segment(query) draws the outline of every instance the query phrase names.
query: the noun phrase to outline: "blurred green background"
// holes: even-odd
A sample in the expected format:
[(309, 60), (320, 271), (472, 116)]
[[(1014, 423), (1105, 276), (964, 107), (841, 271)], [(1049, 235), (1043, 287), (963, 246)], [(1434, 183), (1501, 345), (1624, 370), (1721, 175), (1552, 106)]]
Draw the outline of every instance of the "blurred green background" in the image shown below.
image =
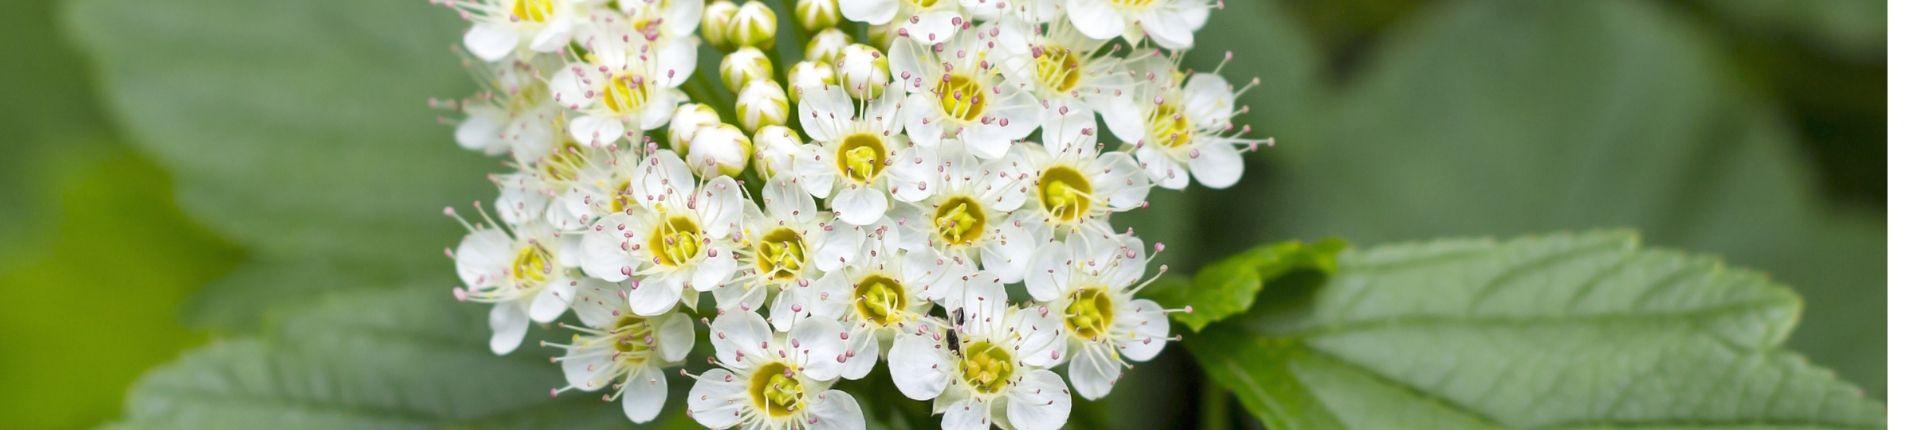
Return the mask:
[[(1280, 145), (1254, 154), (1247, 179), (1233, 190), (1155, 194), (1154, 209), (1123, 219), (1173, 247), (1167, 261), (1182, 272), (1259, 242), (1340, 235), (1359, 245), (1442, 236), (1505, 235), (1594, 227), (1637, 227), (1652, 245), (1725, 255), (1731, 263), (1765, 270), (1806, 296), (1806, 313), (1790, 345), (1879, 397), (1885, 397), (1886, 18), (1884, 1), (1733, 0), (1564, 2), (1349, 0), (1238, 0), (1213, 17), (1188, 65), (1209, 70), (1225, 49), (1237, 52), (1225, 72), (1241, 83), (1257, 74), (1264, 83), (1244, 98), (1256, 131), (1278, 137)], [(0, 73), (0, 293), (23, 302), (0, 314), (2, 428), (81, 428), (120, 419), (128, 387), (144, 372), (201, 345), (248, 335), (278, 310), (335, 289), (441, 288), (454, 282), (437, 249), (456, 240), (459, 230), (436, 216), (438, 207), (485, 197), (486, 159), (459, 151), (424, 100), (460, 96), (470, 89), (449, 50), (461, 27), (449, 12), (419, 2), (359, 1), (298, 3), (197, 0), (160, 2), (8, 0), (0, 25), (8, 65)], [(1155, 413), (1164, 424), (1192, 412), (1104, 405), (1153, 403), (1124, 391), (1095, 410), (1115, 422)], [(1171, 381), (1194, 374), (1186, 358), (1171, 354), (1147, 367), (1140, 379)], [(401, 190), (364, 196), (325, 195), (324, 189), (365, 190), (385, 183)]]

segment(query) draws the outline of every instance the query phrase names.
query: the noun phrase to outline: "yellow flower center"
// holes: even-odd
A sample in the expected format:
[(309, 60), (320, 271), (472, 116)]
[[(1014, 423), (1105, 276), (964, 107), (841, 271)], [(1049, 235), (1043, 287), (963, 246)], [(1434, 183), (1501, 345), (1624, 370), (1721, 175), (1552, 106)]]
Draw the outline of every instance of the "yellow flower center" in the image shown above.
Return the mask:
[(614, 340), (614, 348), (617, 353), (616, 359), (635, 366), (644, 365), (650, 360), (655, 331), (646, 318), (629, 314), (624, 314), (618, 318), (610, 332)]
[(1156, 107), (1149, 120), (1149, 132), (1153, 139), (1153, 143), (1167, 149), (1178, 149), (1190, 143), (1192, 138), (1192, 127), (1186, 115), (1170, 104), (1164, 103)]
[(608, 206), (610, 213), (620, 213), (631, 207), (636, 203), (631, 187), (631, 181), (624, 178), (617, 178), (617, 184), (615, 187)]
[(510, 276), (517, 286), (521, 288), (532, 288), (544, 286), (552, 268), (550, 262), (552, 258), (551, 252), (538, 244), (530, 243), (517, 251), (510, 269)]
[(1049, 46), (1043, 49), (1039, 57), (1035, 59), (1036, 76), (1040, 84), (1056, 92), (1064, 93), (1075, 89), (1081, 76), (1081, 59), (1079, 55), (1068, 49), (1057, 46)]
[(586, 165), (585, 153), (579, 144), (570, 139), (564, 139), (560, 146), (540, 161), (538, 170), (543, 177), (549, 180), (560, 182), (569, 182), (576, 178), (582, 166)]
[(514, 19), (521, 21), (529, 21), (539, 23), (545, 23), (554, 13), (554, 0), (514, 0), (512, 5), (511, 14)]
[(672, 216), (655, 227), (648, 242), (649, 248), (657, 263), (672, 267), (677, 267), (695, 258), (702, 251), (701, 232), (697, 224), (690, 218), (683, 216)]
[(950, 245), (958, 246), (970, 244), (982, 236), (986, 228), (986, 214), (978, 202), (968, 197), (961, 196), (950, 198), (936, 207), (932, 221), (938, 236)]
[(985, 89), (979, 82), (965, 75), (948, 75), (935, 86), (933, 93), (939, 100), (939, 104), (943, 112), (950, 118), (961, 121), (970, 122), (978, 120), (986, 111)]
[(614, 76), (602, 89), (602, 100), (605, 106), (616, 114), (624, 114), (643, 107), (650, 96), (643, 78), (629, 74)]
[(964, 347), (964, 361), (961, 368), (963, 380), (978, 393), (987, 394), (998, 393), (1007, 386), (1014, 370), (1014, 364), (1010, 353), (997, 345), (985, 342), (973, 342)]
[(1115, 6), (1124, 9), (1130, 9), (1135, 10), (1144, 9), (1154, 4), (1159, 0), (1108, 0)]
[(782, 363), (770, 362), (762, 366), (754, 372), (749, 380), (748, 394), (754, 406), (769, 416), (776, 418), (786, 417), (799, 411), (805, 407), (805, 388), (794, 376), (793, 370)]
[(807, 261), (806, 246), (800, 234), (793, 229), (780, 227), (763, 236), (755, 249), (756, 268), (762, 273), (779, 282), (790, 282), (799, 277)]
[(887, 162), (888, 152), (880, 136), (868, 132), (852, 133), (843, 138), (836, 152), (835, 162), (840, 174), (847, 179), (857, 184), (866, 184), (877, 178)]
[(858, 282), (855, 287), (855, 309), (857, 314), (870, 323), (880, 326), (890, 326), (900, 321), (906, 308), (905, 289), (899, 282), (890, 277), (882, 275), (869, 275)]
[(1062, 223), (1080, 220), (1090, 212), (1093, 204), (1091, 183), (1087, 176), (1077, 169), (1069, 166), (1054, 166), (1042, 172), (1039, 178), (1037, 190), (1041, 204), (1053, 222)]
[(1068, 305), (1063, 316), (1066, 328), (1078, 337), (1085, 340), (1095, 340), (1104, 338), (1111, 326), (1113, 319), (1113, 306), (1112, 301), (1105, 288), (1096, 286), (1079, 289), (1068, 295)]

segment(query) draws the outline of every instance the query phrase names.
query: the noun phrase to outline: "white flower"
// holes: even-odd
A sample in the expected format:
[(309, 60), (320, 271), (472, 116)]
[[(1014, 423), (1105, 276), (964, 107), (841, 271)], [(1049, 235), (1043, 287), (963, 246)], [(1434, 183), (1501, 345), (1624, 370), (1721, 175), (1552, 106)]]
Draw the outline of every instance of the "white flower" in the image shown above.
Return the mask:
[(1060, 115), (1049, 114), (1043, 129), (1041, 145), (1022, 144), (1007, 157), (1022, 162), (1034, 172), (1029, 206), (1016, 218), (1025, 224), (1050, 227), (1057, 233), (1074, 233), (1087, 226), (1102, 234), (1112, 231), (1106, 222), (1111, 213), (1127, 211), (1144, 205), (1153, 185), (1145, 170), (1131, 157), (1122, 152), (1101, 152), (1092, 113), (1082, 110)]
[[(1235, 114), (1234, 100), (1238, 93), (1220, 75), (1209, 73), (1194, 74), (1176, 89), (1179, 73), (1172, 73), (1173, 79), (1160, 74), (1157, 91), (1136, 92), (1139, 119), (1147, 126), (1137, 134), (1130, 134), (1118, 129), (1111, 130), (1123, 141), (1137, 143), (1133, 152), (1156, 185), (1170, 189), (1183, 189), (1188, 185), (1189, 171), (1193, 179), (1210, 188), (1225, 188), (1237, 182), (1243, 174), (1245, 166), (1241, 152), (1265, 144), (1271, 144), (1271, 139), (1246, 139), (1247, 128), (1234, 129), (1230, 121)], [(1118, 120), (1109, 119), (1109, 125)]]
[(737, 176), (743, 171), (753, 150), (751, 140), (737, 128), (730, 124), (721, 124), (701, 129), (695, 136), (687, 154), (687, 159), (696, 174), (702, 178), (710, 179), (720, 176)]
[(903, 395), (916, 400), (934, 399), (933, 412), (942, 415), (942, 429), (987, 429), (993, 422), (1005, 422), (1019, 430), (1045, 430), (1062, 428), (1072, 408), (1066, 381), (1050, 369), (1062, 360), (1062, 322), (1042, 309), (1008, 307), (1003, 286), (977, 277), (966, 284), (961, 307), (954, 313), (958, 350), (949, 349), (940, 329), (903, 331), (897, 337), (888, 355), (890, 375)]
[[(894, 183), (895, 195), (903, 204), (898, 207), (894, 218), (899, 228), (902, 246), (909, 251), (928, 251), (907, 257), (918, 267), (933, 267), (940, 264), (957, 265), (969, 268), (982, 267), (1000, 283), (1017, 283), (1024, 276), (1031, 252), (1037, 246), (1033, 231), (1019, 227), (1009, 212), (1026, 205), (1033, 170), (1019, 160), (1007, 159), (983, 163), (956, 145), (946, 145), (937, 151), (916, 151), (916, 157), (896, 160), (894, 169), (900, 173)], [(939, 291), (957, 291), (958, 279), (949, 277), (931, 289)], [(947, 305), (953, 304), (946, 293), (933, 297)]]
[(891, 81), (889, 61), (885, 55), (870, 46), (858, 44), (846, 45), (836, 57), (836, 73), (845, 91), (860, 100), (870, 100), (887, 90)]
[(690, 37), (673, 38), (663, 37), (654, 43), (620, 22), (596, 22), (595, 30), (585, 44), (589, 61), (570, 63), (557, 72), (549, 83), (557, 102), (580, 113), (568, 122), (568, 129), (575, 140), (591, 146), (608, 144), (626, 136), (631, 131), (648, 131), (666, 124), (676, 106), (684, 97), (677, 88), (694, 70), (697, 41)]
[[(491, 223), (476, 225), (462, 221), (471, 230), (452, 253), (458, 275), (466, 286), (453, 290), (459, 300), (494, 304), (488, 319), (493, 332), (489, 345), (494, 353), (503, 355), (516, 349), (524, 338), (529, 321), (545, 323), (554, 321), (572, 305), (576, 284), (571, 266), (572, 250), (542, 230), (515, 232)], [(449, 208), (447, 214), (453, 216), (454, 212)]]
[(659, 414), (668, 396), (668, 382), (662, 369), (678, 365), (690, 351), (694, 343), (694, 332), (691, 318), (682, 313), (673, 313), (652, 317), (645, 317), (624, 313), (604, 324), (585, 327), (568, 326), (581, 331), (564, 346), (566, 354), (555, 359), (561, 366), (568, 385), (551, 393), (555, 395), (568, 390), (595, 391), (611, 385), (617, 391), (604, 398), (610, 401), (619, 400), (625, 414), (631, 422), (643, 424), (654, 420)]
[(828, 239), (825, 227), (827, 221), (819, 212), (812, 198), (793, 181), (772, 181), (765, 185), (761, 194), (766, 206), (765, 210), (750, 205), (746, 208), (742, 235), (749, 274), (714, 292), (720, 307), (752, 312), (759, 309), (770, 291), (776, 294), (771, 321), (776, 329), (787, 330), (795, 320), (791, 305), (802, 303), (798, 292), (819, 277), (822, 249)]
[(581, 242), (581, 267), (588, 275), (612, 282), (621, 282), (633, 277), (633, 290), (627, 295), (633, 311), (641, 315), (657, 315), (672, 309), (677, 302), (694, 300), (699, 292), (709, 291), (731, 280), (737, 268), (732, 237), (738, 229), (739, 218), (745, 199), (733, 178), (719, 177), (701, 184), (695, 181), (688, 166), (669, 151), (655, 151), (640, 165), (640, 172), (633, 174), (631, 187), (637, 203), (621, 212), (601, 218), (584, 232)]
[(561, 109), (549, 96), (545, 83), (540, 80), (540, 64), (555, 63), (551, 61), (516, 61), (476, 66), (476, 74), (484, 75), (486, 91), (462, 104), (461, 108), (468, 116), (456, 127), (455, 140), (461, 147), (491, 155), (510, 153), (515, 161), (529, 162), (548, 153), (565, 139), (565, 128), (557, 126), (562, 115)]
[(1203, 0), (1066, 0), (1065, 10), (1073, 26), (1092, 38), (1106, 40), (1119, 36), (1131, 44), (1139, 44), (1143, 35), (1151, 38), (1157, 44), (1168, 49), (1183, 50), (1192, 47), (1193, 34), (1205, 24), (1210, 10), (1216, 3)]
[(1154, 301), (1134, 298), (1135, 293), (1147, 284), (1140, 282), (1148, 257), (1144, 256), (1139, 239), (1129, 236), (1095, 238), (1077, 237), (1086, 241), (1052, 242), (1037, 252), (1031, 274), (1027, 278), (1028, 291), (1035, 299), (1045, 301), (1052, 314), (1058, 315), (1067, 333), (1071, 357), (1068, 372), (1074, 388), (1086, 399), (1097, 399), (1105, 396), (1117, 381), (1123, 369), (1130, 366), (1121, 357), (1137, 362), (1152, 360), (1169, 340), (1167, 313)]
[(575, 231), (584, 229), (595, 220), (610, 214), (622, 212), (636, 205), (635, 195), (632, 191), (632, 176), (639, 169), (640, 153), (608, 146), (587, 148), (576, 145), (569, 145), (543, 159), (535, 170), (544, 179), (558, 183), (559, 195), (549, 206), (545, 217), (550, 226), (566, 231)]
[(909, 327), (918, 327), (928, 319), (927, 313), (932, 305), (926, 298), (935, 279), (942, 276), (958, 277), (960, 272), (972, 273), (970, 269), (949, 264), (937, 268), (917, 266), (907, 261), (885, 237), (883, 231), (865, 231), (859, 227), (843, 226), (830, 235), (827, 249), (841, 254), (821, 256), (842, 264), (826, 273), (819, 281), (799, 289), (788, 305), (782, 305), (785, 296), (776, 300), (772, 312), (777, 320), (787, 314), (832, 318), (844, 322), (851, 332), (848, 342), (848, 355), (840, 376), (850, 379), (864, 378), (880, 358), (886, 345), (891, 343), (898, 330)]
[(769, 78), (752, 80), (742, 88), (737, 97), (735, 107), (740, 126), (748, 132), (756, 131), (763, 126), (785, 124), (790, 113), (791, 103), (782, 87)]
[(1112, 49), (1102, 50), (1103, 41), (1089, 38), (1061, 22), (1055, 22), (1050, 25), (1034, 25), (1016, 21), (1002, 23), (993, 55), (1007, 79), (1033, 94), (1049, 114), (1091, 109), (1102, 115), (1108, 128), (1116, 130), (1116, 134), (1138, 135), (1144, 126), (1138, 119), (1132, 95), (1135, 85), (1127, 67), (1127, 60), (1114, 54)]
[(889, 58), (910, 95), (902, 112), (908, 135), (916, 145), (933, 146), (951, 137), (963, 143), (968, 150), (985, 159), (997, 159), (1003, 156), (1012, 143), (1031, 134), (1039, 124), (1040, 108), (1033, 96), (1002, 77), (999, 65), (990, 60), (992, 40), (990, 32), (976, 29), (961, 32), (948, 42), (932, 46), (927, 46), (896, 40), (889, 49)]
[(521, 46), (535, 52), (553, 52), (565, 47), (576, 27), (587, 20), (587, 2), (574, 0), (437, 0), (440, 4), (451, 7), (459, 11), (462, 18), (474, 23), (463, 36), (464, 45), (476, 56), (487, 61), (497, 61), (507, 57)]
[(899, 35), (923, 44), (931, 44), (944, 42), (954, 35), (956, 31), (969, 25), (969, 19), (957, 0), (844, 0), (841, 4), (841, 10), (847, 19), (870, 24), (875, 28), (888, 28), (890, 23), (897, 26)]
[(895, 172), (896, 159), (905, 155), (903, 139), (897, 134), (900, 129), (899, 111), (902, 95), (898, 87), (890, 87), (879, 99), (856, 106), (847, 93), (838, 87), (803, 88), (799, 111), (801, 126), (816, 144), (804, 146), (806, 152), (785, 177), (795, 179), (812, 195), (823, 198), (832, 195), (829, 206), (841, 221), (854, 225), (869, 225), (879, 220), (888, 208), (889, 200), (885, 192)]
[(688, 411), (699, 424), (711, 428), (738, 428), (758, 430), (795, 429), (865, 429), (865, 420), (858, 403), (849, 395), (831, 387), (839, 372), (837, 359), (845, 348), (845, 329), (826, 319), (808, 319), (797, 323), (791, 333), (775, 334), (759, 316), (748, 312), (730, 311), (721, 314), (713, 323), (711, 338), (720, 367), (701, 373), (688, 396)]

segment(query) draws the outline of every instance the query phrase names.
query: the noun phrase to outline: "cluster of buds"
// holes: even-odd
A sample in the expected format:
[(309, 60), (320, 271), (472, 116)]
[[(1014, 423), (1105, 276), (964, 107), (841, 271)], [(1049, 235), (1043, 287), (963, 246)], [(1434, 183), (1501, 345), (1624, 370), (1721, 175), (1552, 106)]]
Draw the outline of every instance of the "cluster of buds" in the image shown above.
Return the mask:
[[(1179, 62), (1217, 3), (1189, 0), (793, 0), (787, 20), (759, 0), (436, 0), (472, 23), (462, 42), (484, 90), (457, 103), (456, 141), (464, 148), (505, 157), (512, 170), (490, 176), (500, 194), (475, 222), (448, 209), (470, 232), (449, 254), (463, 283), (453, 291), (458, 300), (490, 304), (491, 349), (501, 355), (518, 349), (530, 326), (559, 325), (577, 334), (554, 347), (567, 391), (602, 391), (636, 423), (657, 419), (675, 381), (690, 382), (686, 413), (710, 428), (864, 428), (860, 404), (833, 384), (866, 377), (882, 364), (900, 395), (932, 403), (944, 428), (1058, 429), (1066, 424), (1074, 396), (1102, 399), (1134, 363), (1152, 359), (1171, 341), (1166, 308), (1135, 295), (1167, 269), (1148, 270), (1160, 248), (1110, 224), (1112, 213), (1143, 209), (1153, 188), (1230, 187), (1244, 172), (1243, 153), (1271, 143), (1232, 121), (1247, 110), (1234, 102), (1253, 82), (1237, 88), (1217, 73), (1180, 69)], [(687, 356), (702, 337), (714, 347), (704, 366), (687, 364)], [(718, 53), (718, 68), (701, 69), (697, 58)]]

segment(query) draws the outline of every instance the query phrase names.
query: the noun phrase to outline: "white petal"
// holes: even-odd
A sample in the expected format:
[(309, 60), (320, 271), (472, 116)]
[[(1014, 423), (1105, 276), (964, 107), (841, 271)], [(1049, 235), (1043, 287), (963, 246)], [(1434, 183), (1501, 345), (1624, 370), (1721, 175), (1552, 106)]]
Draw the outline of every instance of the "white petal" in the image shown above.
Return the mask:
[(1245, 167), (1242, 155), (1230, 144), (1223, 142), (1210, 142), (1199, 146), (1194, 157), (1190, 162), (1190, 168), (1194, 179), (1206, 187), (1218, 189), (1229, 187), (1236, 183), (1243, 175)]
[(892, 177), (889, 182), (893, 195), (902, 202), (917, 202), (925, 199), (937, 190), (937, 185), (941, 183), (939, 171), (940, 158), (927, 146), (913, 146), (896, 152), (896, 156), (887, 168)]
[(1073, 387), (1084, 399), (1095, 400), (1105, 397), (1113, 388), (1119, 377), (1119, 363), (1108, 356), (1106, 352), (1090, 349), (1078, 352), (1071, 358), (1068, 369), (1069, 377)]
[(1127, 211), (1139, 207), (1145, 203), (1153, 183), (1146, 171), (1132, 158), (1117, 152), (1102, 153), (1095, 163), (1100, 167), (1092, 180), (1096, 193), (1104, 195), (1110, 208), (1116, 211)]
[(741, 421), (746, 404), (747, 381), (724, 369), (710, 369), (698, 376), (694, 385), (688, 394), (688, 412), (700, 425), (715, 429), (735, 427)]
[(810, 430), (864, 430), (866, 422), (859, 405), (852, 396), (839, 390), (831, 390), (823, 394), (813, 402), (807, 406), (807, 412), (812, 415), (812, 420), (806, 428)]
[(605, 349), (611, 346), (601, 344), (597, 349), (576, 345), (568, 345), (567, 354), (560, 359), (564, 377), (569, 385), (587, 391), (597, 390), (609, 384), (619, 368), (613, 364), (616, 356)]
[(594, 278), (580, 278), (578, 282), (572, 307), (574, 313), (587, 327), (606, 327), (614, 322), (617, 315), (629, 313), (630, 306), (620, 293), (621, 286)]
[(632, 272), (638, 270), (642, 260), (636, 255), (621, 248), (624, 240), (616, 227), (624, 225), (628, 228), (635, 228), (638, 221), (628, 216), (619, 215), (602, 218), (598, 221), (583, 234), (580, 243), (580, 259), (581, 269), (590, 276), (609, 282), (620, 282), (626, 280)]
[[(769, 309), (769, 320), (774, 329), (781, 331), (790, 331), (795, 322), (806, 315), (808, 301), (806, 297), (803, 297), (799, 287), (795, 286), (783, 290), (776, 295)], [(820, 283), (814, 282), (816, 287)]]
[(1136, 151), (1136, 156), (1155, 184), (1167, 189), (1176, 190), (1184, 189), (1188, 185), (1189, 179), (1186, 168), (1158, 149), (1150, 146)]
[(1165, 314), (1157, 303), (1143, 299), (1135, 299), (1130, 304), (1132, 315), (1116, 315), (1116, 332), (1114, 342), (1123, 356), (1133, 361), (1140, 362), (1151, 360), (1165, 347), (1169, 326)]
[(889, 22), (896, 16), (899, 5), (899, 0), (840, 0), (841, 12), (847, 19), (872, 24), (885, 24)]
[(482, 23), (472, 27), (464, 34), (463, 41), (468, 50), (481, 59), (490, 62), (499, 60), (509, 55), (518, 44), (519, 35), (512, 25), (507, 23)]
[(534, 299), (529, 310), (529, 316), (533, 321), (541, 323), (549, 323), (557, 319), (561, 314), (565, 312), (573, 301), (577, 284), (568, 276), (560, 276), (548, 283)]
[(1012, 315), (1014, 319), (1010, 325), (1017, 334), (1018, 342), (1014, 347), (1013, 355), (1025, 365), (1041, 368), (1050, 368), (1065, 360), (1065, 344), (1064, 323), (1057, 312), (1046, 312), (1043, 308), (1034, 307), (1020, 310)]
[(841, 367), (841, 377), (845, 379), (856, 380), (863, 378), (870, 373), (880, 356), (879, 333), (875, 331), (869, 330), (854, 335), (848, 345), (848, 350), (852, 352), (852, 356)]
[(1142, 28), (1157, 44), (1169, 49), (1179, 50), (1190, 48), (1193, 43), (1193, 29), (1187, 26), (1187, 22), (1178, 14), (1165, 9), (1144, 14), (1139, 17)]
[(1128, 24), (1116, 9), (1109, 2), (1101, 0), (1068, 0), (1066, 8), (1070, 22), (1085, 35), (1094, 39), (1104, 40), (1119, 36)]
[(943, 42), (952, 37), (959, 28), (959, 24), (965, 22), (959, 13), (952, 11), (936, 10), (923, 12), (917, 15), (909, 17), (906, 22), (901, 23), (901, 27), (907, 31), (907, 37), (918, 43), (929, 45)]
[(500, 229), (484, 229), (468, 234), (457, 247), (455, 255), (456, 271), (461, 279), (470, 287), (478, 288), (484, 284), (500, 281), (496, 278), (505, 276), (515, 252), (513, 239)]
[(738, 266), (738, 262), (734, 257), (733, 252), (719, 252), (715, 255), (704, 258), (699, 263), (691, 279), (691, 285), (695, 291), (706, 292), (715, 289), (732, 276)]
[(654, 327), (658, 351), (662, 358), (669, 362), (677, 362), (684, 360), (693, 347), (695, 341), (694, 327), (691, 318), (683, 313), (675, 313), (654, 321), (659, 325)]
[(1123, 143), (1140, 143), (1146, 136), (1146, 120), (1142, 111), (1130, 97), (1118, 96), (1120, 97), (1107, 97), (1102, 100), (1094, 100), (1093, 105), (1109, 132)]
[(489, 314), (489, 325), (492, 330), (492, 335), (489, 344), (491, 350), (498, 355), (504, 355), (516, 349), (525, 337), (529, 318), (526, 312), (519, 303), (510, 301), (496, 303)]
[(505, 142), (501, 137), (505, 125), (505, 113), (491, 107), (483, 106), (469, 109), (467, 118), (460, 123), (455, 132), (456, 141), (462, 148), (473, 150), (482, 150), (491, 153), (496, 153)]
[(569, 109), (580, 110), (586, 109), (599, 101), (587, 95), (598, 89), (589, 80), (580, 74), (592, 69), (593, 66), (581, 63), (570, 63), (555, 73), (549, 81), (549, 89), (556, 103)]
[(667, 196), (671, 195), (686, 196), (694, 191), (695, 183), (691, 169), (684, 161), (671, 151), (657, 151), (642, 162), (641, 167), (642, 173), (634, 176), (629, 187), (649, 196)]
[(1036, 251), (1030, 264), (1030, 269), (1025, 278), (1028, 293), (1034, 300), (1046, 302), (1055, 300), (1065, 293), (1072, 276), (1068, 253), (1065, 246), (1058, 242), (1047, 242)]
[[(804, 88), (799, 101), (798, 118), (807, 137), (820, 141), (837, 140), (855, 118), (850, 96), (838, 85), (821, 88)], [(892, 2), (896, 0), (886, 0)]]
[(914, 145), (933, 147), (940, 145), (945, 131), (944, 119), (929, 99), (932, 95), (925, 95), (910, 98), (906, 101), (900, 115), (905, 124), (906, 133)]
[(1217, 130), (1226, 127), (1232, 116), (1235, 95), (1232, 86), (1220, 75), (1209, 73), (1199, 73), (1189, 78), (1182, 91), (1183, 101), (1181, 108), (1196, 127), (1209, 130)]
[(585, 143), (589, 146), (597, 146), (610, 144), (623, 136), (626, 130), (624, 124), (617, 118), (593, 115), (584, 115), (573, 118), (568, 124), (568, 129), (571, 136), (577, 141)]
[(744, 368), (755, 359), (764, 355), (771, 346), (773, 335), (770, 327), (759, 315), (748, 312), (733, 311), (725, 313), (716, 318), (712, 324), (711, 341), (715, 349), (715, 358), (723, 364), (737, 368)]
[(548, 24), (535, 33), (529, 44), (530, 49), (537, 52), (554, 52), (565, 46), (570, 39), (574, 26), (572, 22), (564, 20), (559, 20)]
[(825, 239), (816, 251), (814, 261), (820, 270), (832, 272), (842, 267), (847, 262), (855, 258), (862, 243), (866, 238), (866, 233), (863, 229), (844, 224), (833, 225), (833, 229), (825, 234)]
[(1030, 265), (1032, 254), (1035, 250), (1035, 240), (1029, 232), (1015, 225), (1012, 221), (1007, 221), (997, 228), (999, 240), (989, 241), (986, 247), (988, 252), (980, 256), (983, 269), (997, 277), (1000, 282), (1009, 284), (1022, 282)]
[(812, 221), (818, 212), (815, 202), (799, 184), (789, 181), (774, 181), (768, 183), (763, 191), (762, 196), (765, 201), (767, 213), (777, 219), (800, 221)]
[(699, 38), (695, 36), (682, 35), (664, 43), (656, 58), (659, 62), (654, 66), (658, 69), (656, 75), (666, 78), (662, 81), (665, 87), (678, 87), (686, 81), (696, 72)]
[(949, 354), (928, 335), (916, 335), (903, 330), (896, 335), (894, 342), (887, 355), (889, 362), (889, 372), (895, 385), (903, 395), (911, 399), (923, 401), (932, 399), (946, 389), (950, 382), (954, 363)]
[(942, 430), (987, 430), (990, 425), (990, 408), (988, 404), (976, 399), (969, 399), (950, 406), (945, 410), (941, 422)]
[(683, 287), (667, 277), (656, 276), (641, 278), (638, 286), (628, 293), (629, 306), (635, 314), (645, 316), (659, 315), (673, 309), (680, 299)]
[(848, 224), (859, 226), (870, 225), (879, 220), (887, 209), (887, 199), (885, 193), (872, 187), (860, 187), (844, 190), (832, 200), (832, 209), (838, 213), (839, 220)]
[(1007, 408), (1007, 418), (1015, 430), (1053, 430), (1061, 428), (1065, 423), (1071, 411), (1072, 402), (1065, 383), (1058, 375), (1050, 371), (1038, 371), (1029, 373), (1011, 388), (1011, 398)]
[(850, 337), (849, 331), (839, 323), (822, 317), (810, 317), (796, 323), (790, 335), (790, 349), (802, 367), (802, 372), (809, 378), (819, 381), (827, 381), (838, 377), (841, 371), (839, 358), (846, 350), (846, 339)]
[(667, 382), (663, 373), (657, 366), (643, 366), (628, 384), (622, 387), (622, 410), (630, 421), (639, 424), (650, 422), (658, 416), (668, 396)]

